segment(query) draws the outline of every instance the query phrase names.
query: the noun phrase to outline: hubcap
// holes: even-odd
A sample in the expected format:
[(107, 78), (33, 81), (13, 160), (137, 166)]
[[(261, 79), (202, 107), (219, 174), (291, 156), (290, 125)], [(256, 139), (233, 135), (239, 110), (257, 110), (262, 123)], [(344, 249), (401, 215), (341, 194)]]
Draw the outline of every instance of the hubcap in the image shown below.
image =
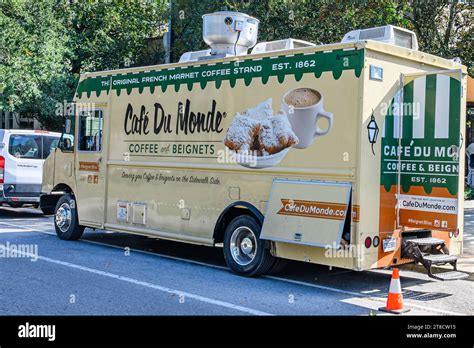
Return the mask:
[(235, 229), (231, 236), (230, 242), (231, 254), (234, 261), (239, 265), (244, 266), (250, 264), (254, 259), (256, 255), (257, 249), (257, 243), (255, 235), (253, 231), (249, 227), (242, 226)]
[(72, 219), (71, 216), (71, 209), (68, 203), (63, 203), (58, 209), (55, 215), (55, 222), (57, 226), (61, 231), (62, 232), (67, 232), (71, 223)]

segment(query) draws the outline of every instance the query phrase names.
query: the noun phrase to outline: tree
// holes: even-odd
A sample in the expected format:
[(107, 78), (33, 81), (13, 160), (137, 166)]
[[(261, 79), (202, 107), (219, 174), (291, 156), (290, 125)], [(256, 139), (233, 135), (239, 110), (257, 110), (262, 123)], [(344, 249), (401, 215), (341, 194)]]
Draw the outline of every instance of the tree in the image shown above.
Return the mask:
[[(57, 88), (56, 84), (61, 80), (61, 84), (68, 83), (67, 68), (63, 60), (66, 49), (67, 38), (65, 37), (63, 29), (55, 18), (54, 3), (41, 1), (29, 3), (22, 1), (7, 0), (0, 3), (0, 44), (1, 50), (0, 81), (3, 86), (3, 108), (7, 111), (17, 112), (26, 117), (43, 119), (45, 126), (52, 126), (51, 110), (54, 110), (54, 101), (61, 96), (61, 88)], [(53, 100), (53, 107), (50, 105)]]
[(0, 72), (0, 83), (3, 87), (3, 93), (0, 97), (4, 110), (18, 113), (25, 117), (37, 118), (46, 129), (61, 130), (62, 120), (56, 113), (60, 106), (72, 100), (80, 72), (113, 69), (128, 66), (150, 64), (162, 61), (163, 51), (162, 46), (157, 44), (167, 22), (167, 2), (162, 0), (152, 1), (120, 1), (14, 0), (2, 0), (0, 4)]
[(474, 47), (473, 43), (474, 35), (474, 14), (473, 16), (474, 5), (472, 2), (462, 1), (438, 0), (430, 1), (415, 0), (410, 2), (410, 11), (406, 15), (418, 37), (420, 48), (423, 51), (446, 58), (450, 58), (459, 57), (468, 68), (470, 76), (474, 76), (473, 63), (474, 65)]
[(78, 74), (84, 71), (96, 71), (108, 69), (114, 69), (146, 63), (163, 61), (163, 50), (159, 48), (155, 51), (149, 49), (151, 40), (161, 37), (166, 27), (168, 18), (166, 1), (157, 0), (153, 1), (63, 1), (57, 7), (58, 17), (62, 18), (63, 25), (69, 38), (68, 45), (69, 50), (66, 57), (71, 61), (71, 74)]
[[(164, 63), (164, 53), (161, 36), (167, 30), (168, 14), (168, 0), (113, 0), (103, 1), (81, 0), (0, 0), (0, 102), (4, 110), (19, 113), (23, 116), (37, 118), (47, 129), (60, 129), (62, 122), (55, 113), (59, 105), (71, 101), (80, 73), (133, 66)], [(241, 11), (259, 19), (259, 41), (277, 40), (292, 37), (320, 44), (339, 42), (345, 33), (354, 29), (392, 24), (414, 30), (417, 34), (421, 50), (446, 58), (460, 57), (472, 76), (474, 55), (473, 40), (473, 2), (453, 0), (361, 0), (357, 1), (327, 0), (172, 0), (172, 61), (177, 61), (183, 52), (209, 48), (202, 40), (202, 14), (223, 10)]]
[(352, 30), (390, 24), (414, 30), (418, 36), (421, 50), (446, 58), (460, 57), (464, 64), (468, 66), (470, 74), (473, 75), (473, 6), (471, 2), (463, 1), (439, 0), (432, 1), (420, 0), (362, 0), (358, 1), (294, 0), (239, 0), (215, 1), (207, 0), (196, 2), (184, 0), (173, 0), (173, 59), (177, 60), (184, 51), (207, 49), (206, 45), (202, 40), (202, 15), (225, 8), (229, 10), (244, 12), (259, 19), (259, 41), (277, 40), (291, 37), (305, 40), (318, 44), (339, 42), (346, 33)]

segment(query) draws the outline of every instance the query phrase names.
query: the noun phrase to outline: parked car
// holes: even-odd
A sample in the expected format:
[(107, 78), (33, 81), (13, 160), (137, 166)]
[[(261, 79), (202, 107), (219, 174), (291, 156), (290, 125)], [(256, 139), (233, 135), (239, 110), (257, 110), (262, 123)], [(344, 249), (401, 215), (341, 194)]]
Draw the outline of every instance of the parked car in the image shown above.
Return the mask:
[[(6, 130), (0, 129), (0, 205), (5, 203), (13, 207), (20, 207), (26, 204), (32, 204), (37, 207), (39, 206), (39, 198), (41, 191), (43, 164), (44, 160), (54, 151), (58, 144), (61, 134), (47, 131), (37, 130)], [(43, 213), (52, 215), (52, 211), (45, 209)]]

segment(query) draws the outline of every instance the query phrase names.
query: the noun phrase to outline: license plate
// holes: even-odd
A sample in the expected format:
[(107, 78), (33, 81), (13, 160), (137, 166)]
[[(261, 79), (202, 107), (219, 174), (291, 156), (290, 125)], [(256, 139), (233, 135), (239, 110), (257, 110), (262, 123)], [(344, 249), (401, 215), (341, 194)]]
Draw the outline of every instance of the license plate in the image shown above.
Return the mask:
[(383, 239), (383, 251), (385, 252), (394, 251), (396, 248), (396, 238), (386, 238), (388, 239)]

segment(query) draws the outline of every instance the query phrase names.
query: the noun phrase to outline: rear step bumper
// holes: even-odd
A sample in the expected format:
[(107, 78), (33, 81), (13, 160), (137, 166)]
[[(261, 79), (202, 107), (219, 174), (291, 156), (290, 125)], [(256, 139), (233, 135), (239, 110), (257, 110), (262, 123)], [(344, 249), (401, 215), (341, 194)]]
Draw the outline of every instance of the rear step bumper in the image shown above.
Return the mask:
[[(445, 244), (444, 240), (437, 238), (431, 237), (431, 233), (426, 233), (429, 232), (425, 230), (420, 232), (421, 238), (417, 238), (411, 231), (410, 235), (402, 239), (402, 257), (412, 259), (417, 263), (421, 263), (427, 271), (428, 276), (434, 279), (443, 281), (448, 280), (454, 280), (467, 278), (469, 274), (457, 271), (457, 256), (449, 255), (449, 251)], [(453, 266), (453, 271), (433, 274), (432, 269), (432, 265), (444, 265), (449, 264)]]

